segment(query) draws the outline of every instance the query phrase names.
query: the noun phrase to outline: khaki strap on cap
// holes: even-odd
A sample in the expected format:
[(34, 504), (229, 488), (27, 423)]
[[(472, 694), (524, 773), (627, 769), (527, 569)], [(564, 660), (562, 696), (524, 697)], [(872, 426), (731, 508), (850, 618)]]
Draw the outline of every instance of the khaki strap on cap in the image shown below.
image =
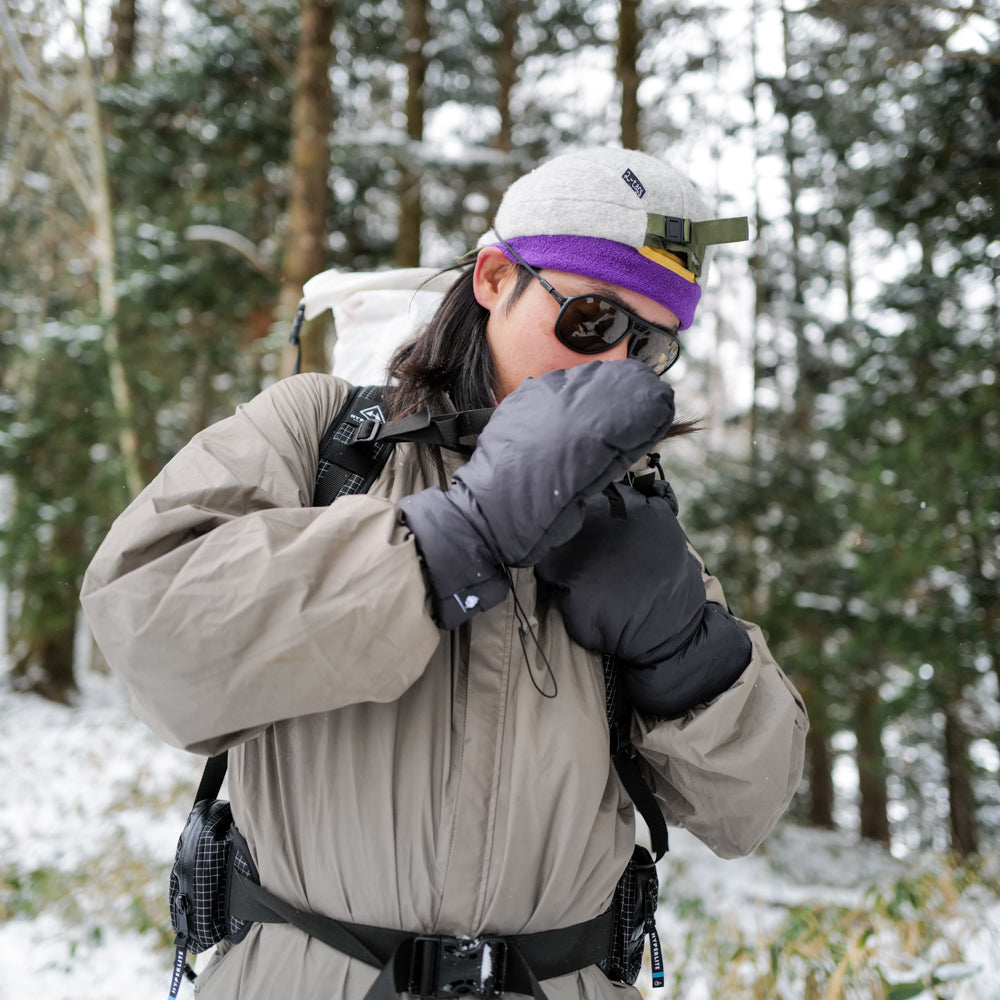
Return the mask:
[(648, 213), (647, 218), (647, 230), (645, 238), (645, 246), (682, 255), (688, 267), (696, 276), (700, 275), (705, 249), (708, 245), (738, 242), (749, 239), (749, 226), (747, 217), (694, 221), (684, 218)]

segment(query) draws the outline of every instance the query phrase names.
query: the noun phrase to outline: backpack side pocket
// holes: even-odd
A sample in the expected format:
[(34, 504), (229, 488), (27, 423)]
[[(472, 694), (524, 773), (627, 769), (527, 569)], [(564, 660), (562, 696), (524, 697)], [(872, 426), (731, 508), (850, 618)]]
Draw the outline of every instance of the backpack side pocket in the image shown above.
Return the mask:
[(259, 874), (245, 839), (233, 823), (230, 828), (228, 836), (231, 847), (227, 867), (224, 891), (224, 905), (226, 928), (226, 938), (234, 944), (243, 940), (252, 925), (252, 921), (240, 919), (232, 915), (230, 908), (231, 889), (235, 872), (259, 886), (260, 882)]
[(648, 934), (651, 939), (654, 982), (655, 987), (658, 970), (662, 985), (662, 958), (655, 926), (655, 909), (658, 898), (659, 886), (655, 864), (650, 854), (644, 847), (637, 845), (616, 887), (612, 903), (614, 918), (611, 945), (608, 956), (599, 966), (611, 980), (634, 985), (640, 972), (644, 951), (645, 938)]
[(232, 816), (229, 802), (205, 799), (195, 804), (179, 839), (173, 867), (170, 874), (169, 900), (172, 926), (179, 938), (184, 935), (186, 949), (197, 954), (217, 944), (226, 934), (224, 897), (225, 881), (232, 845), (229, 835), (232, 827)]

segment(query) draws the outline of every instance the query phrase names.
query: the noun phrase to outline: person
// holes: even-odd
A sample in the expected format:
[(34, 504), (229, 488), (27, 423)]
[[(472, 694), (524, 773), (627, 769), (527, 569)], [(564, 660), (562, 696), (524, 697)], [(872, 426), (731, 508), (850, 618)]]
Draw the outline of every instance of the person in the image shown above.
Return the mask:
[[(424, 332), (398, 350), (391, 367), (390, 416), (496, 407), (469, 453), (399, 442), (369, 492), (312, 507), (318, 444), (352, 388), (334, 375), (307, 373), (284, 379), (192, 439), (117, 519), (86, 572), (81, 599), (96, 640), (129, 689), (138, 716), (169, 743), (205, 755), (228, 748), (231, 809), (267, 891), (301, 911), (363, 926), (457, 939), (538, 934), (584, 924), (606, 912), (635, 843), (634, 807), (611, 764), (602, 662), (611, 653), (631, 705), (631, 737), (646, 781), (668, 823), (685, 828), (726, 859), (754, 851), (785, 810), (801, 778), (807, 718), (801, 699), (769, 653), (759, 629), (730, 615), (721, 587), (686, 541), (668, 485), (635, 486), (660, 441), (691, 428), (675, 420), (673, 389), (664, 378), (696, 313), (711, 244), (733, 238), (733, 226), (713, 219), (691, 183), (665, 162), (640, 152), (604, 147), (578, 149), (548, 160), (510, 186), (472, 263), (465, 263)], [(205, 998), (364, 998), (379, 971), (287, 923), (254, 923), (239, 943), (222, 943), (197, 981)], [(550, 1000), (611, 998), (624, 988), (589, 963), (539, 983)]]

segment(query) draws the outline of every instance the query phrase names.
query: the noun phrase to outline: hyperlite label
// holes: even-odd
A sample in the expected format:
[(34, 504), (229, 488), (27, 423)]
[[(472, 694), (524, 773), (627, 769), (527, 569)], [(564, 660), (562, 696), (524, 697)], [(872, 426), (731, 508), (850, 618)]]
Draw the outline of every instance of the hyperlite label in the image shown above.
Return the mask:
[(623, 175), (624, 179), (640, 199), (645, 195), (645, 188), (641, 182), (631, 169), (627, 169)]
[(662, 988), (664, 985), (664, 967), (660, 941), (654, 925), (649, 931), (649, 935), (651, 954), (651, 975), (653, 988)]
[(170, 1000), (176, 1000), (183, 979), (187, 955), (186, 938), (176, 945), (174, 965), (169, 996)]

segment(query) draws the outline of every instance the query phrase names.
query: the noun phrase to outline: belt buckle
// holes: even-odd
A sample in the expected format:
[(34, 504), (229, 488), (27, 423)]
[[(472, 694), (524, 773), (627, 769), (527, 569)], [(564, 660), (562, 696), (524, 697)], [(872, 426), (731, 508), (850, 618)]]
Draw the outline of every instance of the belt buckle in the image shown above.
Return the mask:
[(502, 997), (506, 962), (506, 943), (502, 938), (481, 936), (474, 938), (465, 938), (441, 936), (418, 936), (413, 942), (408, 992), (413, 996), (438, 998), (444, 1000), (471, 995), (487, 1000), (495, 1000)]

